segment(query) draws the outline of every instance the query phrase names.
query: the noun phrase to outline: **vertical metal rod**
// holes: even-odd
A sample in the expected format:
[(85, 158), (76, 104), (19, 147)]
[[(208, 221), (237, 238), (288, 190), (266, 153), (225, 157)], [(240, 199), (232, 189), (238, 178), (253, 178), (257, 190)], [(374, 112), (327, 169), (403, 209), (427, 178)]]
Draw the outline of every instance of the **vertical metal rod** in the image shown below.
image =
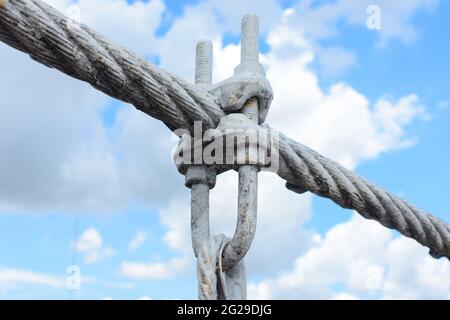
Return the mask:
[[(251, 165), (242, 165), (239, 169), (238, 200), (238, 214), (236, 231), (233, 238), (225, 249), (223, 255), (223, 268), (226, 270), (237, 264), (245, 255), (249, 249), (253, 240), (256, 231), (257, 215), (258, 167)], [(242, 19), (241, 28), (241, 65), (237, 72), (251, 72), (256, 69), (254, 65), (259, 65), (259, 44), (258, 40), (259, 34), (259, 24), (257, 16), (249, 14)], [(252, 96), (245, 104), (242, 109), (242, 113), (246, 115), (251, 120), (258, 124), (258, 99)]]
[[(186, 176), (187, 180), (193, 178), (194, 183), (190, 184), (191, 192), (191, 236), (194, 253), (197, 258), (197, 270), (199, 282), (199, 300), (214, 299), (217, 297), (216, 287), (215, 264), (210, 255), (210, 249), (211, 239), (209, 223), (209, 192), (212, 185), (208, 184), (209, 176), (214, 175), (215, 180), (215, 172), (204, 165), (194, 165), (189, 168)], [(197, 42), (196, 51), (195, 84), (202, 89), (206, 89), (212, 85), (212, 42), (205, 40)]]
[(210, 238), (209, 217), (209, 186), (205, 183), (196, 183), (191, 186), (191, 232), (192, 244), (195, 256), (198, 257), (202, 247), (205, 243), (209, 243)]
[[(192, 229), (191, 231), (192, 243), (195, 255), (197, 257), (199, 253), (201, 244), (206, 240), (209, 242), (210, 237), (209, 224), (209, 187), (206, 181), (201, 183), (196, 183), (191, 186), (191, 223)], [(196, 50), (195, 84), (204, 88), (211, 86), (212, 80), (212, 43), (207, 40), (202, 40), (197, 43)], [(206, 168), (202, 166), (195, 168), (190, 168), (191, 170), (195, 170), (200, 174), (206, 175)]]
[(241, 24), (241, 63), (252, 62), (259, 63), (259, 21), (257, 16), (253, 14), (248, 14), (243, 17)]
[(202, 40), (197, 43), (196, 48), (196, 56), (195, 83), (196, 85), (207, 88), (211, 86), (212, 82), (212, 43), (207, 40)]

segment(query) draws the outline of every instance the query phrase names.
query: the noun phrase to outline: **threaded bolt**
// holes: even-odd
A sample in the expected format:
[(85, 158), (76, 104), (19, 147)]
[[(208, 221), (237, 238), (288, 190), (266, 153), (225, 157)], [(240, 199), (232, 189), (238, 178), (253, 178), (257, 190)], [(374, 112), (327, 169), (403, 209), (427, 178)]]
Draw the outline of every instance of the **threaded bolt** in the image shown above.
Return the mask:
[(241, 24), (241, 63), (250, 62), (259, 62), (259, 21), (257, 16), (253, 14), (248, 14), (243, 17)]
[(252, 97), (246, 101), (242, 109), (242, 113), (248, 117), (251, 120), (256, 123), (258, 123), (258, 100), (256, 97)]
[(212, 83), (212, 54), (213, 56), (212, 49), (213, 51), (212, 43), (208, 40), (202, 40), (197, 43), (196, 48), (196, 54), (195, 83), (204, 86), (210, 86)]

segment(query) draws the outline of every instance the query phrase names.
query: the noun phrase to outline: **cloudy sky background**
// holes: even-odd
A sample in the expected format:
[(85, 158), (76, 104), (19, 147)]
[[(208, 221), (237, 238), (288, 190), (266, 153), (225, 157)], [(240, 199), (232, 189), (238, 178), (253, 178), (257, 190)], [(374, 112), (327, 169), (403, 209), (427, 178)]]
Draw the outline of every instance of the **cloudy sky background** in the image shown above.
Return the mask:
[[(239, 62), (239, 38), (240, 18), (251, 11), (260, 17), (262, 60), (275, 95), (267, 121), (274, 127), (445, 220), (450, 222), (450, 151), (449, 64), (450, 44), (446, 39), (450, 3), (436, 0), (387, 1), (274, 1), (204, 1), (46, 0), (62, 12), (71, 13), (76, 4), (83, 22), (155, 63), (189, 80), (193, 79), (195, 43), (202, 38), (211, 39), (214, 44), (214, 82), (228, 77)], [(196, 298), (195, 265), (189, 235), (189, 192), (171, 160), (171, 153), (177, 141), (165, 126), (130, 106), (107, 97), (87, 85), (38, 64), (25, 55), (0, 43), (0, 255), (0, 298), (81, 299)], [(249, 298), (402, 299), (429, 298), (450, 299), (450, 262), (431, 258), (424, 247), (350, 211), (341, 209), (326, 199), (287, 192), (282, 181), (272, 174), (261, 172), (257, 236), (246, 259), (249, 284)], [(237, 199), (237, 176), (232, 172), (219, 177), (211, 199), (211, 226), (213, 231), (231, 235), (235, 226)], [(82, 288), (74, 292), (66, 288), (68, 265), (81, 266)], [(368, 30), (366, 8), (373, 3), (381, 8), (381, 30)]]

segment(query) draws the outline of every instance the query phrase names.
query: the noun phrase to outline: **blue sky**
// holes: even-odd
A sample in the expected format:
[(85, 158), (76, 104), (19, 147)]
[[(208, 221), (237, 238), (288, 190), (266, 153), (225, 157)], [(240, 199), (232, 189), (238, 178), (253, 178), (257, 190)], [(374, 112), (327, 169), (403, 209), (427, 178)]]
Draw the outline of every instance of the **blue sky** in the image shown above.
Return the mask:
[[(394, 41), (384, 48), (378, 49), (374, 47), (375, 36), (366, 37), (367, 31), (344, 28), (340, 36), (333, 40), (337, 44), (355, 49), (358, 53), (358, 65), (340, 78), (350, 83), (365, 95), (374, 99), (382, 95), (398, 97), (409, 92), (416, 92), (420, 97), (421, 102), (426, 106), (431, 119), (424, 122), (413, 122), (407, 129), (410, 135), (418, 139), (414, 147), (390, 153), (363, 163), (358, 167), (357, 172), (384, 187), (398, 194), (419, 207), (424, 208), (444, 219), (448, 219), (448, 214), (450, 207), (446, 198), (447, 191), (450, 190), (450, 171), (448, 167), (450, 156), (447, 140), (450, 134), (447, 124), (450, 118), (450, 109), (446, 107), (450, 88), (446, 78), (450, 71), (450, 66), (446, 61), (450, 53), (450, 44), (442, 38), (444, 30), (448, 30), (450, 25), (446, 14), (450, 8), (449, 2), (440, 2), (438, 8), (432, 12), (418, 12), (413, 20), (418, 30), (418, 40), (406, 45)], [(330, 79), (323, 79), (325, 87)]]
[[(38, 113), (43, 101), (50, 101), (43, 120), (27, 121), (27, 135), (0, 140), (4, 169), (0, 174), (0, 223), (3, 227), (0, 237), (0, 299), (79, 299), (196, 298), (196, 282), (193, 255), (185, 238), (174, 236), (187, 215), (176, 208), (188, 208), (188, 193), (167, 152), (175, 143), (162, 125), (141, 115), (131, 107), (98, 94), (92, 89), (30, 62), (27, 57), (0, 43), (0, 65), (2, 84), (7, 83), (6, 74), (15, 73), (10, 87), (22, 83), (31, 103), (23, 106), (5, 89), (0, 105), (4, 121), (13, 125), (30, 110), (30, 120)], [(284, 106), (292, 101), (309, 101), (307, 92), (298, 97), (287, 91), (275, 96), (273, 118), (270, 112), (267, 121), (326, 154), (332, 156), (370, 180), (446, 221), (450, 221), (450, 203), (447, 194), (450, 189), (450, 127), (449, 66), (450, 44), (446, 39), (446, 31), (450, 29), (450, 3), (445, 1), (415, 1), (410, 8), (392, 8), (387, 1), (380, 1), (382, 27), (380, 31), (369, 30), (360, 20), (365, 20), (366, 14), (355, 1), (289, 1), (275, 2), (258, 8), (264, 30), (261, 39), (269, 81), (278, 82), (276, 66), (282, 67), (282, 53), (291, 61), (300, 61), (310, 53), (315, 59), (298, 67), (299, 88), (314, 88), (326, 98), (341, 97), (336, 109), (354, 94), (365, 97), (369, 106), (355, 104), (354, 111), (364, 107), (374, 133), (362, 141), (365, 146), (383, 144), (381, 148), (367, 149), (351, 141), (338, 148), (340, 132), (356, 133), (340, 123), (339, 110), (324, 109), (334, 127), (323, 128), (312, 118), (303, 118), (296, 106)], [(341, 209), (328, 200), (306, 196), (293, 203), (290, 198), (280, 198), (280, 210), (287, 209), (286, 224), (292, 223), (300, 244), (284, 243), (286, 247), (297, 246), (301, 248), (282, 257), (275, 255), (259, 259), (256, 254), (249, 257), (249, 275), (251, 298), (450, 298), (450, 279), (442, 279), (440, 287), (420, 280), (421, 271), (413, 269), (411, 279), (402, 279), (397, 274), (408, 271), (404, 263), (391, 258), (390, 252), (403, 251), (405, 260), (415, 258), (443, 277), (450, 276), (449, 262), (432, 260), (420, 246), (385, 230), (380, 226), (359, 221), (351, 211)], [(127, 10), (122, 17), (112, 9), (100, 18), (98, 9), (109, 3), (71, 1), (81, 8), (85, 22), (143, 55), (152, 62), (186, 77), (192, 76), (195, 40), (210, 36), (219, 52), (216, 59), (226, 59), (238, 45), (239, 35), (229, 24), (236, 19), (216, 1), (154, 1), (155, 6), (141, 10), (130, 5), (140, 1), (113, 0)], [(376, 275), (378, 285), (365, 290), (347, 267), (352, 261), (339, 261), (343, 266), (314, 275), (319, 280), (310, 282), (301, 279), (307, 272), (298, 264), (314, 265), (310, 257), (322, 254), (335, 236), (336, 225), (345, 230), (367, 230), (367, 248), (372, 248), (372, 241), (381, 246), (379, 255), (367, 253), (363, 246), (354, 253), (369, 276)], [(332, 72), (320, 60), (327, 48), (339, 48), (352, 56), (351, 63), (338, 72)], [(74, 292), (65, 288), (66, 267), (73, 264), (81, 266), (82, 288)], [(377, 101), (387, 101), (392, 115), (403, 106), (400, 99), (412, 94), (418, 98), (404, 103), (406, 115), (387, 119), (376, 113)], [(34, 88), (33, 77), (61, 83), (60, 94), (48, 92), (43, 96)], [(289, 44), (277, 45), (275, 40), (281, 37), (285, 24), (308, 44), (296, 46)], [(264, 222), (273, 220), (267, 216), (260, 221), (260, 249), (265, 245), (263, 233), (283, 240), (283, 225), (272, 232)], [(205, 31), (195, 31), (196, 11), (210, 10), (212, 18), (197, 22), (208, 26), (212, 19), (219, 25)], [(303, 24), (310, 18), (333, 30), (332, 34), (318, 35)], [(136, 29), (133, 37), (123, 37), (115, 31), (113, 24), (128, 24), (123, 28)], [(408, 39), (388, 28), (413, 28), (415, 36)], [(218, 208), (211, 221), (228, 225), (229, 219)], [(58, 180), (58, 172), (70, 169), (74, 162), (76, 166), (69, 180)], [(257, 5), (257, 1), (243, 2), (236, 15)], [(319, 13), (326, 6), (335, 6), (336, 17)], [(125, 267), (134, 262), (147, 271), (134, 273)], [(331, 88), (343, 83), (347, 94), (336, 95)], [(72, 137), (59, 146), (58, 133), (65, 132)], [(291, 279), (300, 286), (286, 289), (282, 279)], [(51, 2), (63, 11), (70, 1), (61, 0)], [(51, 111), (63, 102), (62, 120)], [(40, 137), (47, 142), (33, 146), (26, 142)], [(264, 262), (279, 260), (279, 265), (261, 267)], [(177, 27), (194, 31), (188, 35), (177, 33)], [(133, 250), (131, 243), (140, 233), (142, 238)], [(286, 13), (288, 8), (296, 8), (288, 23)], [(35, 176), (48, 182), (31, 184)], [(9, 69), (12, 64), (27, 80)], [(37, 155), (36, 164), (32, 159), (22, 160), (29, 155)], [(220, 183), (213, 192), (220, 199)], [(327, 264), (333, 264), (333, 257), (323, 257)], [(19, 114), (7, 114), (14, 108), (22, 110)], [(9, 181), (19, 181), (14, 191)], [(150, 17), (158, 23), (144, 24)], [(218, 199), (214, 204), (228, 208)], [(233, 177), (226, 177), (226, 189)], [(44, 155), (57, 155), (47, 161)], [(148, 173), (141, 170), (148, 167), (154, 168)], [(359, 118), (351, 118), (350, 127)], [(146, 139), (155, 131), (156, 138)], [(72, 114), (80, 108), (81, 116)], [(173, 190), (169, 183), (179, 183)], [(323, 138), (311, 139), (314, 133)], [(52, 201), (59, 191), (62, 196)], [(82, 249), (87, 240), (89, 249)], [(282, 188), (274, 184), (274, 191)], [(183, 260), (179, 268), (175, 262)], [(60, 120), (62, 129), (55, 125)]]

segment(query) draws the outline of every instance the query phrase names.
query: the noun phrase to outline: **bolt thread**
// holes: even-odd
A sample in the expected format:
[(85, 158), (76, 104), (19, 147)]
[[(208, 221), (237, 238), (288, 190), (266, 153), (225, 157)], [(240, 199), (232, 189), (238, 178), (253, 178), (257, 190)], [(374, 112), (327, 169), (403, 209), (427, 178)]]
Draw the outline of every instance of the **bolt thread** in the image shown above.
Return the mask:
[(196, 50), (196, 58), (195, 79), (195, 83), (205, 85), (212, 85), (212, 43), (207, 40), (202, 40), (197, 43)]
[(243, 17), (241, 24), (241, 63), (250, 62), (259, 62), (259, 24), (258, 17), (252, 14), (248, 14)]
[(256, 123), (258, 123), (258, 99), (255, 97), (251, 97), (253, 98), (249, 98), (245, 103), (242, 109), (242, 113), (248, 117), (251, 120)]

